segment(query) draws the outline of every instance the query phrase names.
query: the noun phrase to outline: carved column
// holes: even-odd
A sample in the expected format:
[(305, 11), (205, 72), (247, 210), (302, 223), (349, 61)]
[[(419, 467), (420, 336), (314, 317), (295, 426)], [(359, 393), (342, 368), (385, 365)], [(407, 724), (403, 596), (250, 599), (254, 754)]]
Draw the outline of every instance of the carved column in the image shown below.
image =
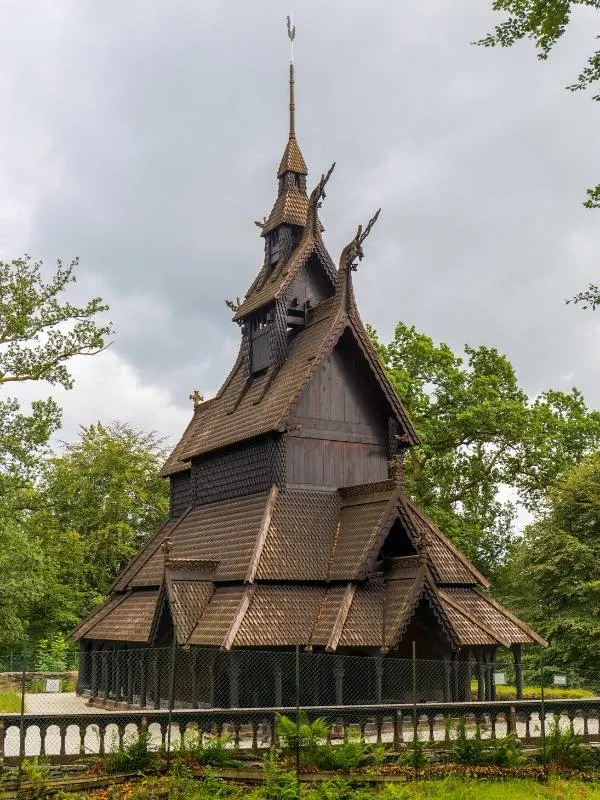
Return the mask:
[(282, 669), (280, 661), (276, 661), (273, 668), (274, 682), (274, 696), (275, 700), (274, 705), (277, 707), (281, 707), (283, 705), (282, 694)]
[(146, 660), (146, 650), (141, 648), (138, 652), (139, 664), (139, 704), (142, 708), (146, 706), (147, 702), (147, 683)]
[(235, 654), (231, 654), (230, 659), (228, 672), (229, 676), (229, 708), (239, 708), (239, 689), (240, 667), (238, 659)]
[(344, 667), (342, 657), (338, 657), (334, 664), (333, 670), (335, 682), (335, 705), (343, 705), (343, 689)]
[(382, 704), (382, 696), (384, 669), (384, 659), (378, 656), (375, 660), (375, 704)]
[(445, 655), (443, 659), (444, 682), (443, 687), (443, 698), (444, 702), (451, 702), (452, 700), (451, 673), (452, 667), (449, 656)]
[(516, 698), (520, 700), (523, 696), (523, 676), (521, 656), (521, 644), (514, 644), (511, 648), (513, 653), (515, 674)]
[(194, 650), (190, 654), (190, 666), (191, 688), (191, 695), (190, 699), (192, 708), (198, 708), (198, 689), (197, 685), (198, 669), (198, 651)]
[(477, 699), (480, 703), (486, 699), (485, 690), (485, 665), (483, 652), (480, 650), (477, 654), (478, 675), (477, 686)]
[(133, 704), (134, 690), (134, 671), (133, 662), (134, 654), (132, 650), (127, 650), (127, 666), (126, 689), (126, 702), (131, 705)]
[(208, 657), (208, 663), (207, 667), (208, 677), (208, 703), (210, 707), (215, 707), (216, 686), (215, 663), (216, 656), (214, 652), (211, 652)]
[(95, 648), (95, 643), (93, 643), (91, 653), (90, 651), (91, 665), (90, 697), (93, 698), (97, 697), (98, 691), (98, 666), (99, 652)]
[(161, 702), (160, 693), (160, 679), (159, 658), (157, 650), (151, 651), (152, 665), (151, 663), (152, 671), (152, 686), (153, 704), (155, 709), (160, 709)]

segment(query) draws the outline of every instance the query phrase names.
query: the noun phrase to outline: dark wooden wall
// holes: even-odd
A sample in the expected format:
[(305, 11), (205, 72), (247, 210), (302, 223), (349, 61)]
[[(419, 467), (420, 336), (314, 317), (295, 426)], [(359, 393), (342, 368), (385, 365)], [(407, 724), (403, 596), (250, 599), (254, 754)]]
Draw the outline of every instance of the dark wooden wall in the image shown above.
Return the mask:
[(294, 412), (292, 423), (300, 425), (300, 430), (289, 433), (287, 448), (287, 478), (289, 483), (338, 487), (387, 479), (388, 475), (389, 449), (388, 412), (361, 358), (349, 346), (348, 340), (343, 337), (329, 359), (318, 370), (304, 391)]
[(266, 436), (255, 440), (216, 452), (193, 462), (192, 467), (192, 489), (194, 506), (215, 502), (234, 497), (246, 495), (268, 490), (273, 485), (281, 486), (285, 479), (285, 440), (283, 436)]
[(297, 301), (298, 307), (302, 307), (305, 301), (309, 299), (313, 308), (320, 302), (333, 294), (333, 288), (328, 278), (318, 260), (317, 256), (313, 254), (309, 259), (307, 263), (291, 283), (286, 293), (287, 305), (293, 305), (293, 301)]
[(181, 515), (186, 508), (192, 504), (192, 493), (190, 469), (170, 476), (170, 517), (176, 517)]

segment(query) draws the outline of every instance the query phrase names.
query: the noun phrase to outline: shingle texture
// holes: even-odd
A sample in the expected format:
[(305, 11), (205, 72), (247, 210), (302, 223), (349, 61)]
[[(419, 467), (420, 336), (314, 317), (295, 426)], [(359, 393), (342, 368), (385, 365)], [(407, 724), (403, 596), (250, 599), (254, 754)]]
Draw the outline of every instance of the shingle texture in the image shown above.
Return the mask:
[(159, 595), (157, 590), (135, 591), (119, 599), (107, 613), (98, 612), (96, 623), (92, 617), (90, 626), (85, 633), (85, 638), (93, 640), (126, 641), (145, 643), (149, 640)]
[(191, 558), (218, 561), (214, 581), (232, 580), (243, 580), (245, 576), (259, 531), (267, 499), (269, 493), (260, 493), (255, 495), (232, 499), (197, 507), (187, 514), (171, 533), (171, 550), (170, 555), (174, 558)]
[(233, 586), (223, 586), (217, 587), (188, 641), (189, 645), (207, 645), (222, 646), (239, 609), (246, 589), (242, 584)]
[(290, 171), (306, 175), (308, 171), (306, 164), (299, 147), (297, 140), (294, 135), (290, 137), (286, 146), (276, 176), (281, 177), (285, 172)]
[(481, 593), (470, 588), (444, 588), (440, 591), (442, 598), (446, 597), (454, 601), (459, 607), (464, 609), (466, 615), (481, 620), (485, 627), (498, 634), (503, 640), (513, 643), (531, 643), (532, 639), (521, 624), (514, 622), (507, 614)]
[(317, 614), (325, 592), (325, 587), (305, 586), (279, 586), (263, 585), (257, 587), (234, 641), (234, 646), (254, 646), (258, 647), (289, 646), (296, 644), (308, 645)]
[(295, 489), (285, 489), (278, 497), (263, 548), (256, 576), (257, 580), (327, 580), (328, 563), (339, 516), (340, 498), (337, 492), (315, 491)]
[(292, 189), (286, 189), (278, 197), (263, 229), (264, 235), (283, 223), (291, 224), (296, 226), (303, 227), (306, 223), (308, 207), (308, 198), (305, 192)]
[(170, 605), (177, 634), (178, 643), (185, 645), (213, 594), (215, 587), (211, 581), (191, 580), (172, 580), (169, 585)]

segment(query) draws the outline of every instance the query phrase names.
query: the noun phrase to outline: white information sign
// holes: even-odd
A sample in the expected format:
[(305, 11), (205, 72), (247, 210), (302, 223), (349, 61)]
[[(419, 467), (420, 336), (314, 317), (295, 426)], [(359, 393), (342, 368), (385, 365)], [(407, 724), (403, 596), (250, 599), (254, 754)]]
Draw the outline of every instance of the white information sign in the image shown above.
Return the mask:
[(554, 674), (553, 677), (553, 684), (556, 686), (567, 686), (567, 676), (563, 674)]
[(61, 687), (61, 683), (60, 679), (52, 678), (45, 678), (45, 692), (56, 693), (60, 692)]
[(506, 674), (503, 672), (495, 672), (494, 675), (494, 684), (497, 685), (506, 685), (507, 681), (506, 680)]

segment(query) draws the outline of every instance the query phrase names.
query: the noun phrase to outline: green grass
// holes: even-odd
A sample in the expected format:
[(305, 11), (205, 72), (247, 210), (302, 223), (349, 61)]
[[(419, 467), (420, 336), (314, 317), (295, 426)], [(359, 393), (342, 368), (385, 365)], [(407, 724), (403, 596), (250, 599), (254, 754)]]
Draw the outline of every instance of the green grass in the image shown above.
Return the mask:
[[(416, 783), (388, 783), (378, 789), (354, 788), (344, 781), (330, 781), (320, 786), (302, 785), (300, 800), (382, 800), (600, 800), (600, 785), (555, 779), (543, 784), (525, 780), (496, 782), (448, 779), (441, 781), (423, 781)], [(282, 781), (280, 788), (275, 785), (251, 789), (224, 783), (209, 775), (205, 781), (180, 778), (147, 778), (140, 783), (115, 785), (110, 788), (110, 800), (166, 800), (171, 797), (180, 800), (214, 800), (219, 797), (234, 800), (294, 800), (297, 796), (295, 781)], [(65, 800), (106, 800), (106, 789), (87, 793), (71, 793), (60, 795)]]
[(15, 712), (20, 712), (21, 700), (20, 694), (18, 692), (9, 690), (2, 690), (0, 693), (0, 712), (8, 713)]
[[(597, 696), (594, 692), (586, 689), (553, 687), (548, 687), (544, 689), (544, 694), (547, 699), (576, 699), (593, 698)], [(509, 686), (496, 686), (496, 698), (499, 700), (510, 700), (516, 698), (516, 688)], [(541, 698), (541, 692), (540, 687), (530, 686), (523, 686), (523, 699), (529, 700)], [(473, 694), (473, 699), (476, 700), (477, 685), (474, 681), (471, 686)]]

